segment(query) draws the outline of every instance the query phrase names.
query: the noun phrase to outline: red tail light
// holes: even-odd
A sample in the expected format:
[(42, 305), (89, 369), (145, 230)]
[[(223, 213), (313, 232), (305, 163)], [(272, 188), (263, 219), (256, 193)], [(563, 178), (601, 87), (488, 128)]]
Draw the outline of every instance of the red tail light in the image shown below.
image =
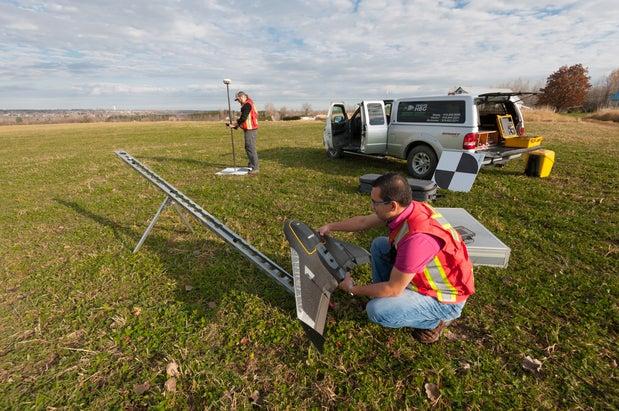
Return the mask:
[(478, 133), (469, 133), (465, 135), (463, 142), (463, 149), (468, 150), (475, 149), (477, 146), (478, 139), (479, 137)]
[(518, 135), (520, 136), (524, 136), (525, 134), (525, 130), (524, 126), (520, 126), (518, 129)]

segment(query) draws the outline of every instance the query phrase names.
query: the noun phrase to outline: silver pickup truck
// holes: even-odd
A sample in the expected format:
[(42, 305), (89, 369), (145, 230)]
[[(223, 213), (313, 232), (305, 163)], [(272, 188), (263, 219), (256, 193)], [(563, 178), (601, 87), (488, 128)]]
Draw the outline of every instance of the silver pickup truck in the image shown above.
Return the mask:
[(432, 177), (443, 149), (471, 151), (485, 154), (483, 165), (502, 164), (536, 148), (510, 148), (505, 146), (498, 122), (503, 117), (511, 118), (514, 135), (524, 136), (524, 120), (518, 104), (520, 93), (488, 93), (473, 95), (468, 94), (456, 95), (406, 98), (377, 101), (362, 101), (349, 118), (343, 102), (332, 103), (326, 121), (323, 138), (327, 154), (330, 158), (339, 158), (346, 152), (377, 156), (389, 156), (407, 160), (407, 170), (412, 177), (426, 180)]

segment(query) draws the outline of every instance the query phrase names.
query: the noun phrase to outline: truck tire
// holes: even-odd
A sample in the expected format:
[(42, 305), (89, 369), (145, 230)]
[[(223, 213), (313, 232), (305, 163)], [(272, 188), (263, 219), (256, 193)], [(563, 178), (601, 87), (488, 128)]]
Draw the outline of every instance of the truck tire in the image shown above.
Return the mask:
[(417, 179), (430, 180), (436, 168), (438, 161), (437, 155), (433, 149), (426, 145), (417, 145), (409, 153), (407, 159), (407, 170), (410, 176)]
[(343, 153), (342, 149), (340, 148), (327, 148), (326, 150), (327, 156), (331, 159), (338, 159), (342, 157)]

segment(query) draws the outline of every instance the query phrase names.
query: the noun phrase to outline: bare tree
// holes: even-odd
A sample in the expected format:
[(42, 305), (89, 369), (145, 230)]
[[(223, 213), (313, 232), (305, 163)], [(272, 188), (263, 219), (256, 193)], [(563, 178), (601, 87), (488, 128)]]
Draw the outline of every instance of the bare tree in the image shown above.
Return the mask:
[(275, 104), (270, 103), (266, 103), (268, 104), (265, 104), (264, 110), (267, 116), (268, 117), (272, 120), (276, 120), (277, 114), (277, 110), (274, 105)]
[(585, 105), (587, 111), (596, 111), (609, 105), (611, 95), (619, 91), (619, 69), (616, 69), (607, 76), (597, 82), (588, 92)]
[(308, 116), (312, 111), (312, 107), (310, 104), (306, 102), (307, 103), (303, 103), (301, 110), (304, 116)]
[(280, 119), (282, 119), (288, 115), (288, 108), (285, 106), (283, 106), (279, 109)]
[[(507, 81), (499, 84), (496, 88), (505, 88), (510, 89), (515, 92), (539, 92), (544, 85), (543, 80), (535, 81), (518, 78), (518, 79)], [(533, 106), (537, 104), (538, 97), (535, 95), (528, 95), (522, 97), (522, 103), (526, 106)]]
[(608, 93), (605, 82), (606, 80), (605, 78), (604, 80), (598, 81), (589, 91), (586, 98), (584, 106), (585, 107), (585, 111), (590, 112), (596, 111), (603, 107), (607, 104), (608, 98)]
[(616, 69), (610, 73), (606, 79), (605, 83), (606, 87), (606, 98), (608, 104), (608, 100), (612, 94), (619, 92), (619, 69)]
[(356, 105), (347, 105), (345, 108), (346, 114), (347, 112), (348, 117), (352, 116), (353, 113), (359, 108), (359, 104), (354, 104)]

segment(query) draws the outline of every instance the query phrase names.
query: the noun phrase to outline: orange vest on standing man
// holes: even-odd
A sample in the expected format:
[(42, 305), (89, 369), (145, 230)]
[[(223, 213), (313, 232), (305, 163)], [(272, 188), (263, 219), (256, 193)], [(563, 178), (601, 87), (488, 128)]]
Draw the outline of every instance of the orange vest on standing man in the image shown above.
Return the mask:
[(435, 210), (427, 204), (419, 202), (414, 202), (414, 207), (409, 217), (403, 221), (400, 225), (391, 231), (389, 237), (389, 242), (397, 249), (399, 242), (405, 238), (420, 232), (432, 235), (442, 240), (444, 245), (434, 258), (419, 272), (414, 275), (409, 288), (421, 294), (432, 296), (442, 303), (459, 303), (464, 301), (475, 292), (473, 272), (467, 249), (459, 233)]
[(251, 109), (249, 114), (244, 122), (239, 125), (244, 130), (251, 130), (258, 129), (258, 115), (253, 100), (247, 97), (245, 104), (249, 104)]

